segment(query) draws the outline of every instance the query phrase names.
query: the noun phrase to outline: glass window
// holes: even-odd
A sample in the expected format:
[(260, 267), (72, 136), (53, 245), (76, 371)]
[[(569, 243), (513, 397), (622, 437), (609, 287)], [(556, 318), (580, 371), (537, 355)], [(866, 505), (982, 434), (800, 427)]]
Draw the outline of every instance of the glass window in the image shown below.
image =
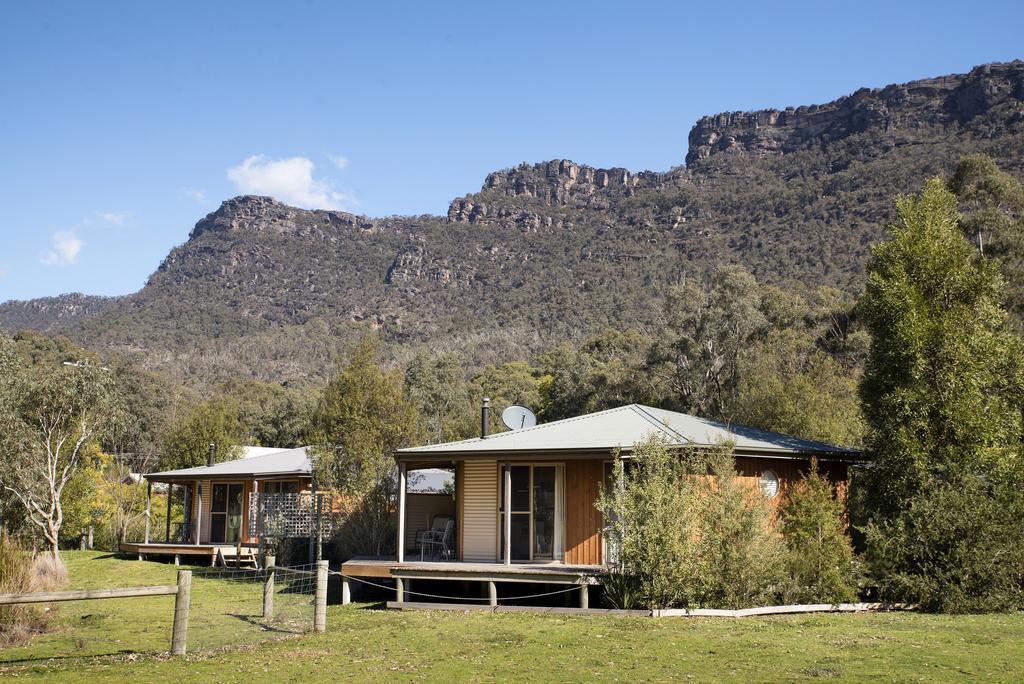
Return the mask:
[(765, 497), (771, 499), (778, 495), (780, 487), (780, 482), (775, 472), (771, 470), (766, 470), (761, 473), (760, 482), (762, 492)]

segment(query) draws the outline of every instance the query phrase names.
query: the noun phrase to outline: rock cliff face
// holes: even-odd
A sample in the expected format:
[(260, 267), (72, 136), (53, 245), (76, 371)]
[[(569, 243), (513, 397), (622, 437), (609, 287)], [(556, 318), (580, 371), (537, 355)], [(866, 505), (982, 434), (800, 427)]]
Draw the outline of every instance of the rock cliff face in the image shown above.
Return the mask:
[[(266, 231), (282, 234), (312, 235), (318, 232), (322, 235), (325, 228), (336, 227), (356, 228), (371, 233), (377, 226), (377, 222), (371, 219), (339, 211), (319, 211), (311, 212), (286, 205), (270, 197), (246, 195), (224, 201), (219, 208), (198, 222), (188, 237), (194, 239), (211, 232)], [(320, 217), (320, 222), (304, 220), (310, 212)]]
[(519, 215), (508, 207), (505, 199), (533, 200), (536, 206), (597, 209), (610, 207), (614, 199), (633, 196), (638, 190), (658, 187), (665, 174), (650, 172), (635, 173), (623, 168), (599, 169), (562, 159), (536, 164), (522, 164), (517, 167), (491, 173), (486, 178), (480, 193), (457, 199), (450, 203), (447, 217), (450, 222), (471, 223), (511, 219), (526, 230), (539, 227), (535, 222), (536, 214)]
[(963, 124), (981, 114), (1003, 108), (1008, 119), (1024, 118), (1024, 60), (1009, 63), (980, 66), (965, 75), (955, 75), (922, 80), (876, 89), (864, 89), (826, 104), (746, 112), (729, 112), (701, 118), (690, 132), (687, 165), (692, 165), (715, 154), (779, 155), (814, 146), (820, 146), (866, 131), (894, 131), (938, 125)]

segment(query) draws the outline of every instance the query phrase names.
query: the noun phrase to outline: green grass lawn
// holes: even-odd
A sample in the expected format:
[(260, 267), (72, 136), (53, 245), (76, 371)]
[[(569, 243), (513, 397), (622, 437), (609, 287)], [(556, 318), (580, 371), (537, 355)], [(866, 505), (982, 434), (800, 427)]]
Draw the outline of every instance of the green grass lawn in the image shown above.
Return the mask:
[[(327, 634), (285, 637), (258, 624), (259, 590), (255, 585), (199, 580), (195, 587), (189, 639), (191, 654), (182, 660), (167, 657), (173, 597), (67, 603), (60, 606), (54, 633), (0, 653), (1, 677), (155, 681), (206, 681), (435, 680), (506, 680), (611, 681), (680, 679), (764, 681), (816, 679), (856, 680), (947, 681), (980, 678), (998, 681), (1024, 681), (1024, 615), (940, 616), (907, 613), (822, 615), (745, 619), (622, 618), (433, 612), (388, 612), (361, 605), (329, 607)], [(94, 553), (68, 553), (67, 560), (75, 587), (124, 586), (172, 582), (175, 568), (161, 564), (103, 558)], [(309, 613), (296, 605), (289, 609), (295, 617)]]

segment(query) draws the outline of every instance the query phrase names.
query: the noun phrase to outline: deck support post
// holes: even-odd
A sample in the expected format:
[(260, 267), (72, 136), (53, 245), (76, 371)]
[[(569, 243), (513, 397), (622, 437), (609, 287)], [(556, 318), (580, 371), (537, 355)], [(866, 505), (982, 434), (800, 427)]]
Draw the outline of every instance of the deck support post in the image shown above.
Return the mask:
[(144, 541), (147, 545), (150, 541), (151, 527), (152, 499), (152, 483), (147, 480), (146, 504), (145, 515), (145, 528)]
[(275, 576), (275, 556), (268, 554), (265, 558), (265, 567), (266, 575), (264, 583), (262, 617), (266, 620), (271, 620), (273, 617), (273, 604)]
[(192, 572), (187, 570), (179, 570), (177, 578), (177, 592), (175, 600), (174, 614), (172, 632), (171, 655), (185, 655), (186, 649), (190, 602)]
[(167, 491), (166, 495), (167, 499), (165, 527), (165, 543), (170, 543), (171, 508), (171, 504), (173, 489), (173, 483), (167, 483)]
[(497, 592), (496, 583), (493, 581), (488, 581), (487, 583), (488, 587), (489, 605), (493, 607), (497, 606)]
[(585, 609), (589, 608), (589, 589), (588, 584), (585, 583), (580, 585), (580, 589), (579, 606), (581, 609)]
[(396, 603), (404, 603), (405, 593), (404, 580), (401, 578), (396, 578)]
[(174, 563), (175, 567), (180, 566), (180, 555), (178, 554), (174, 554)]
[(194, 545), (200, 546), (202, 510), (202, 487), (201, 482), (197, 480), (194, 485), (196, 494), (196, 510), (194, 532)]
[(406, 464), (403, 462), (399, 464), (399, 484), (397, 520), (397, 561), (400, 563), (404, 562), (404, 547), (406, 507), (407, 479), (407, 471)]
[(342, 575), (341, 581), (342, 587), (342, 605), (348, 605), (351, 601), (351, 582), (348, 576)]
[(314, 632), (321, 633), (326, 632), (326, 615), (327, 599), (328, 577), (328, 560), (317, 561), (316, 568), (316, 584), (314, 606)]
[(504, 530), (504, 564), (507, 566), (511, 565), (511, 464), (505, 463), (503, 470), (503, 484), (504, 518), (503, 522)]

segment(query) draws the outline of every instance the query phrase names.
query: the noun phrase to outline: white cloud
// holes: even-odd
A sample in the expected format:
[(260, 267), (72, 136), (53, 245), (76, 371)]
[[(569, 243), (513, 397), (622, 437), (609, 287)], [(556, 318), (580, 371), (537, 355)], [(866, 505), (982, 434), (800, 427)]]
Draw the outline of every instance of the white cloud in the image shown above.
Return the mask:
[(348, 165), (349, 161), (347, 157), (327, 153), (326, 155), (332, 163), (336, 167), (340, 170), (345, 169)]
[(130, 216), (127, 212), (115, 213), (117, 212), (105, 212), (100, 214), (100, 218), (107, 223), (117, 226), (123, 226)]
[(351, 196), (334, 190), (331, 181), (313, 178), (315, 164), (307, 158), (295, 157), (284, 159), (268, 159), (263, 155), (253, 155), (239, 165), (228, 170), (227, 176), (241, 193), (269, 195), (283, 202), (310, 209), (340, 209), (355, 203)]
[(41, 263), (45, 265), (68, 265), (74, 263), (84, 243), (73, 231), (57, 231), (52, 236), (53, 249), (41, 256)]

